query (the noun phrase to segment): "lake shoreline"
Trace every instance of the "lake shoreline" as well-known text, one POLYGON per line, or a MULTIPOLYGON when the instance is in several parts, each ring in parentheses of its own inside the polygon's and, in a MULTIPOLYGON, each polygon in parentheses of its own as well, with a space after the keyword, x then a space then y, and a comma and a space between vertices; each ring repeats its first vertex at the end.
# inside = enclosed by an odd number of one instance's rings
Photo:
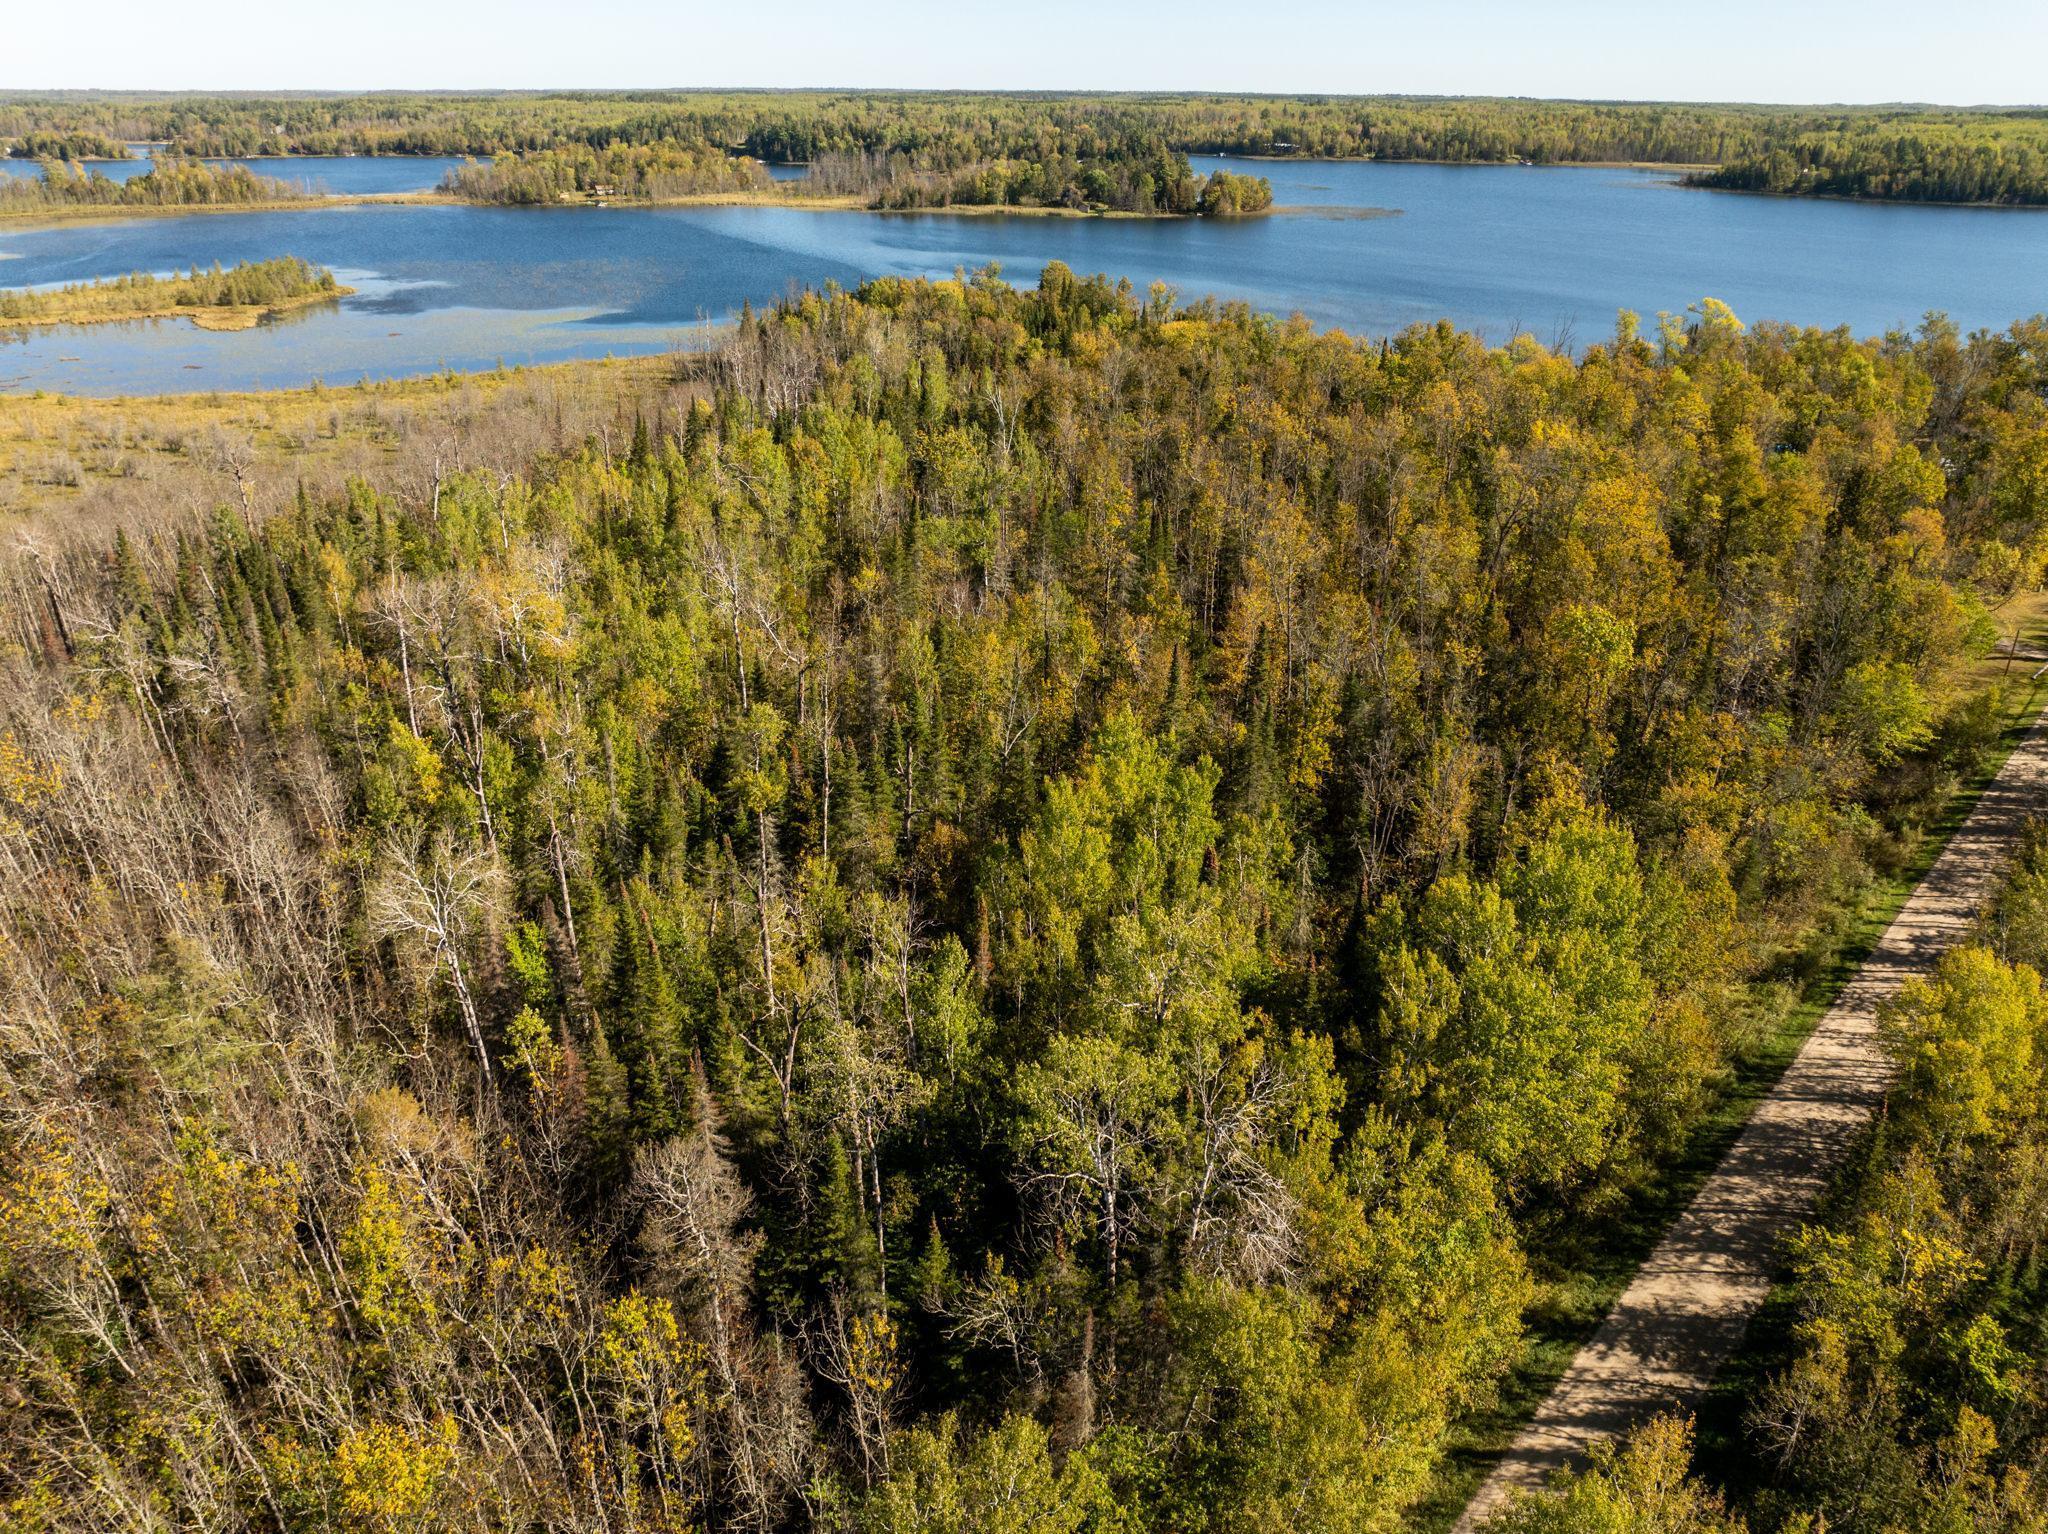
POLYGON ((1687 180, 1680 183, 1688 190, 1794 203, 1833 203, 1850 205, 1907 208, 1933 208, 2004 213, 2048 213, 2048 203, 1996 203, 1992 202, 1861 197, 1835 193, 1777 191, 1764 188, 1722 187, 1687 180))
POLYGON ((32 228, 193 214, 299 212, 358 207, 434 207, 527 212, 581 212, 743 207, 824 213, 845 212, 887 216, 1038 217, 1083 220, 1164 222, 1243 221, 1297 209, 1270 208, 1229 214, 1158 213, 1002 204, 964 204, 917 208, 878 208, 850 194, 803 198, 737 193, 705 193, 658 199, 564 200, 552 203, 502 203, 450 197, 435 191, 347 193, 239 204, 141 205, 81 205, 76 207, 0 210, 0 227, 32 228))
POLYGON ((367 201, 379 194, 364 194, 349 197, 311 198, 233 204, 221 203, 181 205, 83 205, 62 208, 0 209, 0 228, 27 229, 66 227, 77 224, 204 214, 241 214, 313 210, 367 201))
MULTIPOLYGON (((715 192, 654 199, 568 199, 548 204, 504 203, 452 198, 437 188, 401 191, 328 193, 249 204, 99 205, 25 209, 0 208, 0 227, 36 227, 113 219, 218 212, 298 211, 357 206, 452 206, 551 209, 746 207, 901 215, 933 214, 1111 220, 1194 221, 1203 218, 1249 219, 1298 210, 1278 206, 1240 213, 1209 215, 1050 206, 962 204, 913 208, 878 208, 855 194, 790 195, 778 192, 715 192)), ((1541 162, 1413 159, 1378 156, 1289 156, 1197 151, 1198 157, 1249 164, 1300 167, 1366 165, 1406 166, 1452 170, 1628 170, 1671 176, 1671 183, 1690 191, 1720 192, 1798 202, 1834 202, 1876 206, 2048 212, 2048 203, 2006 203, 1868 197, 1843 194, 1711 186, 1692 178, 1721 167, 1708 163, 1606 160, 1541 162)), ((450 155, 391 155, 333 156, 234 156, 232 160, 288 165, 297 160, 340 158, 394 162, 447 159, 450 155)), ((776 187, 800 187, 800 181, 784 181, 776 187)), ((1367 209, 1372 216, 1389 210, 1367 209)))
POLYGON ((1612 160, 1527 161, 1509 160, 1446 160, 1367 155, 1339 156, 1260 155, 1203 150, 1188 152, 1191 157, 1298 166, 1363 164, 1439 167, 1449 169, 1623 169, 1660 172, 1694 172, 1719 169, 1720 165, 1709 163, 1612 160))
POLYGON ((102 397, 477 369, 669 350, 752 303, 756 312, 797 290, 853 289, 878 277, 934 277, 998 266, 1027 287, 1050 262, 1145 289, 1160 281, 1194 304, 1206 299, 1376 340, 1445 320, 1484 335, 1536 334, 1568 352, 1609 332, 1616 312, 1678 313, 1710 294, 1749 322, 1852 327, 1858 335, 1884 335, 1940 307, 1966 328, 2001 329, 2038 310, 2047 225, 1899 206, 1884 214, 1853 213, 1818 199, 1741 200, 1639 195, 1670 186, 1663 173, 1559 167, 1557 175, 1520 176, 1507 167, 1380 166, 1272 164, 1275 208, 1208 228, 1208 220, 954 206, 832 220, 801 214, 868 211, 860 202, 727 187, 661 203, 543 204, 523 210, 612 217, 523 217, 424 191, 366 191, 274 205, 209 205, 192 211, 243 213, 222 223, 164 221, 173 208, 88 209, 92 222, 16 219, 0 227, 0 285, 29 288, 295 253, 357 288, 354 297, 239 336, 162 325, 33 332, 0 363, 6 389, 45 388, 102 397), (434 215, 291 217, 307 209, 440 208, 434 215))

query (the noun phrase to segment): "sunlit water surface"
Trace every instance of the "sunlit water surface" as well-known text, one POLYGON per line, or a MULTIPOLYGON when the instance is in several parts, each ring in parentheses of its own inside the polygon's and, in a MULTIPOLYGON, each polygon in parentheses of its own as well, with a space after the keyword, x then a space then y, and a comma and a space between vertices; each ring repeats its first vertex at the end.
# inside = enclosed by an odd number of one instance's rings
MULTIPOLYGON (((998 262, 1012 281, 1031 282, 1047 262, 1218 297, 1372 336, 1445 317, 1497 340, 1526 329, 1545 341, 1579 346, 1609 333, 1621 308, 1650 317, 1715 295, 1747 319, 1848 326, 1861 335, 1917 325, 1928 310, 1944 310, 1966 328, 1997 328, 2048 308, 2048 214, 1746 197, 1682 189, 1668 173, 1604 168, 1463 167, 1299 162, 1263 164, 1283 212, 1239 221, 1086 219, 733 208, 495 209, 452 205, 201 214, 27 228, 0 225, 0 286, 36 285, 294 254, 333 269, 356 296, 249 332, 207 333, 174 321, 62 328, 0 343, 0 389, 108 394, 272 387, 655 351, 696 341, 745 302, 767 303, 797 288, 887 275, 945 275, 998 262)), ((251 161, 268 174, 310 175, 336 191, 407 190, 435 183, 449 160, 251 161)))

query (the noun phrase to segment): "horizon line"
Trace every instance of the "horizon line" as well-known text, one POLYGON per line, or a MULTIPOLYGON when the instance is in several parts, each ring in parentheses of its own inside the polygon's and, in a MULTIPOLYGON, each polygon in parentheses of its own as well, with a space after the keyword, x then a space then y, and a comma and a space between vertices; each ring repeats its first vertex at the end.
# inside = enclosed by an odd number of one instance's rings
POLYGON ((273 98, 292 97, 357 99, 382 96, 648 96, 817 94, 822 95, 1152 98, 1156 97, 1291 101, 1499 102, 1610 107, 1720 107, 1771 110, 1940 111, 2016 114, 2048 111, 2048 102, 1953 102, 1897 99, 1796 101, 1714 96, 1659 97, 1383 90, 1370 91, 1237 89, 1218 87, 915 86, 911 85, 685 85, 217 86, 21 86, 0 84, 0 101, 37 96, 273 98))

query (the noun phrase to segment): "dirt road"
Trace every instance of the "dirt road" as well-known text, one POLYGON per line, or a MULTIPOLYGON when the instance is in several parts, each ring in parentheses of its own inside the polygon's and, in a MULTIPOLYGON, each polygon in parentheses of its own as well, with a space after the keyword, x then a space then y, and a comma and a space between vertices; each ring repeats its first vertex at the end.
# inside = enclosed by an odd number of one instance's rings
POLYGON ((1683 1215, 1679 1218, 1473 1499, 1456 1528, 1470 1534, 1516 1490, 1540 1488, 1549 1473, 1651 1415, 1694 1403, 1739 1344, 1749 1321, 1768 1294, 1786 1239, 1812 1212, 1826 1182, 1881 1099, 1887 1071, 1876 1037, 1876 1010, 1906 978, 1929 969, 1943 951, 1964 936, 1992 892, 2025 819, 2048 809, 2048 715, 2024 737, 1947 846, 1683 1215))

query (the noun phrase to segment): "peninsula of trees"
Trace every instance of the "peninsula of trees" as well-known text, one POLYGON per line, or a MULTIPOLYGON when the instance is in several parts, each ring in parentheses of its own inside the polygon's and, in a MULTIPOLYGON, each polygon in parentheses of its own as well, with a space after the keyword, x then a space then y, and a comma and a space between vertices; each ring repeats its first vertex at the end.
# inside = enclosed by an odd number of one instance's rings
MULTIPOLYGON (((222 446, 219 495, 99 534, 17 540, 0 578, 0 1524, 32 1534, 191 1528, 427 1534, 476 1530, 1391 1534, 1420 1518, 1462 1432, 1585 1292, 1639 1197, 1669 1196, 1736 1077, 1795 1031, 1874 880, 1902 868, 1999 735, 2028 676, 1980 663, 2038 580, 2048 545, 2048 322, 1964 338, 1939 320, 1908 337, 1744 325, 1714 301, 1569 355, 1429 326, 1374 344, 1048 268, 1028 293, 991 275, 799 297, 630 387, 585 427, 537 375, 524 409, 387 415, 388 447, 347 482, 262 497, 248 451, 222 446)), ((2041 896, 2036 855, 1975 956, 1902 1001, 1890 1031, 1907 1075, 1864 1193, 1801 1251, 1798 1332, 1739 1449, 1758 1528, 1868 1534, 2040 1527, 2043 1435, 2041 896)), ((1732 1529, 1664 1427, 1520 1529, 1732 1529)))
POLYGON ((1264 178, 1225 172, 1197 176, 1185 158, 1155 141, 1105 144, 1085 159, 1070 147, 1052 146, 1038 160, 1002 160, 954 171, 919 170, 911 157, 868 154, 831 154, 811 163, 802 181, 773 181, 758 160, 709 149, 662 143, 598 148, 575 147, 502 155, 487 163, 468 162, 448 175, 442 190, 468 201, 520 205, 614 201, 662 202, 737 196, 756 198, 777 196, 797 204, 829 200, 881 210, 964 207, 1169 215, 1219 215, 1263 212, 1272 206, 1271 187, 1264 178))
POLYGON ((2048 206, 2048 131, 2043 131, 2044 117, 2013 119, 2030 125, 2028 132, 1992 133, 1971 122, 1912 123, 1881 119, 1849 124, 1835 130, 1801 134, 1768 150, 1748 154, 1690 178, 1695 185, 1734 190, 1877 200, 2020 206, 2048 206))
POLYGON ((97 132, 87 131, 64 133, 30 131, 16 138, 6 146, 7 157, 40 161, 124 160, 132 157, 126 144, 97 132))
POLYGON ((0 214, 46 214, 95 210, 190 208, 309 202, 304 188, 254 173, 240 166, 216 167, 203 162, 172 157, 156 161, 150 171, 122 182, 75 163, 47 162, 37 177, 0 177, 0 214))
POLYGON ((143 273, 50 289, 0 291, 0 328, 152 318, 187 318, 204 330, 247 330, 270 316, 345 296, 353 290, 338 285, 332 273, 293 256, 258 262, 244 262, 224 271, 219 265, 164 279, 143 273))

